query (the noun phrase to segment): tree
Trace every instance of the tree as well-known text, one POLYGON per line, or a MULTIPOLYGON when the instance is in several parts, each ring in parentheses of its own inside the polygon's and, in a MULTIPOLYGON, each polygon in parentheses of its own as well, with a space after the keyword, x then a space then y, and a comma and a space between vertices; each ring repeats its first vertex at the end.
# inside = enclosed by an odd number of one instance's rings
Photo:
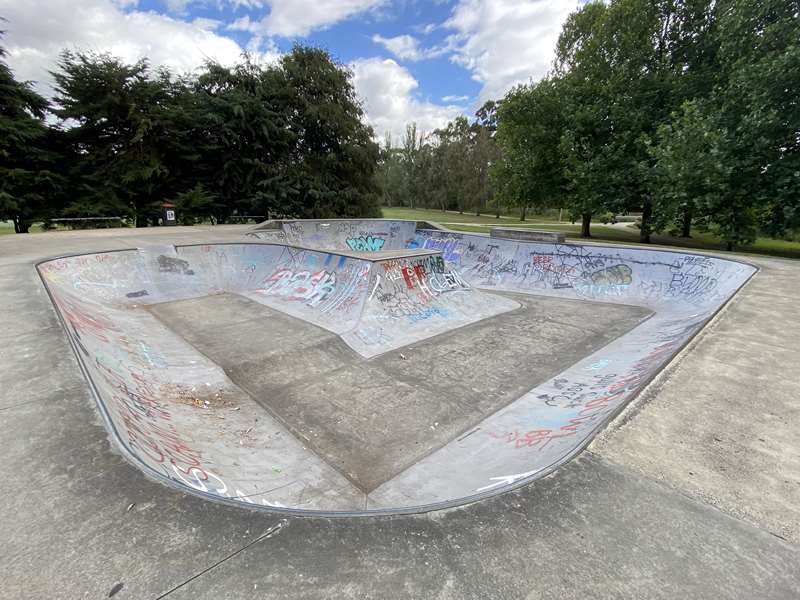
POLYGON ((400 150, 401 164, 404 171, 405 195, 411 209, 415 209, 415 200, 420 197, 419 176, 419 169, 420 151, 423 144, 423 140, 424 136, 418 132, 416 123, 406 124, 405 133, 400 150))
POLYGON ((292 215, 300 211, 296 195, 289 182, 291 167, 289 156, 295 139, 289 127, 289 118, 280 102, 283 82, 275 67, 265 67, 244 54, 241 61, 232 67, 209 62, 184 98, 181 106, 184 114, 192 115, 192 123, 187 123, 188 139, 200 154, 196 176, 203 188, 213 199, 209 206, 216 221, 225 223, 233 214, 292 215))
POLYGON ((683 234, 688 235, 692 218, 702 227, 713 231, 725 241, 728 248, 754 241, 758 226, 772 235, 782 235, 800 224, 800 115, 795 90, 800 84, 800 24, 797 17, 800 7, 798 2, 727 0, 713 4, 705 13, 701 33, 684 46, 680 54, 703 58, 699 65, 715 65, 713 76, 706 70, 700 73, 709 80, 700 85, 701 78, 689 76, 689 89, 697 95, 673 114, 673 122, 660 130, 657 141, 651 152, 658 162, 654 180, 657 190, 666 200, 663 207, 665 215, 675 219, 675 209, 682 213, 683 234))
POLYGON ((62 187, 63 180, 56 170, 58 159, 56 149, 58 132, 49 130, 44 121, 48 106, 47 100, 33 90, 30 82, 18 82, 4 60, 5 50, 0 45, 0 220, 13 220, 16 233, 27 233, 32 222, 54 217, 57 211, 58 190, 62 187))
POLYGON ((219 206, 216 201, 216 197, 205 189, 202 184, 198 183, 194 188, 177 194, 174 199, 179 221, 183 225, 193 225, 207 220, 211 220, 215 219, 215 214, 219 214, 219 206))
POLYGON ((405 171, 400 149, 392 147, 391 133, 386 134, 384 144, 380 149, 380 155, 376 175, 378 186, 381 190, 381 204, 388 207, 397 206, 402 206, 407 195, 407 189, 405 171))
POLYGON ((318 48, 295 46, 293 50, 282 57, 279 69, 274 72, 275 102, 278 112, 286 117, 291 139, 289 150, 274 184, 270 182, 264 194, 272 194, 279 188, 281 196, 287 200, 293 216, 308 218, 328 218, 333 216, 362 217, 380 216, 379 193, 375 176, 379 155, 378 145, 374 142, 372 129, 363 123, 363 112, 352 84, 350 72, 333 61, 328 53, 318 48))
POLYGON ((657 127, 667 119, 675 101, 674 95, 676 71, 672 57, 678 22, 675 2, 671 0, 616 0, 607 6, 596 3, 589 4, 567 21, 559 41, 555 69, 564 84, 564 133, 560 142, 571 212, 582 217, 582 236, 589 236, 589 223, 593 214, 635 209, 642 211, 641 241, 649 242, 653 204, 659 200, 649 193, 646 174, 651 166, 647 146, 657 127))
POLYGON ((773 235, 781 235, 800 226, 800 103, 796 100, 800 83, 800 3, 796 0, 765 0, 758 2, 739 0, 721 0, 716 7, 721 80, 714 92, 714 108, 720 116, 720 123, 730 135, 729 149, 731 178, 730 185, 731 193, 744 197, 735 199, 735 204, 742 205, 745 197, 760 218, 761 227, 773 235))
POLYGON ((166 70, 152 72, 144 59, 130 66, 107 54, 64 51, 59 61, 59 70, 53 73, 56 84, 55 114, 69 124, 63 133, 72 152, 71 186, 75 199, 66 209, 65 214, 85 216, 114 215, 131 216, 139 227, 158 220, 160 203, 175 194, 176 179, 171 176, 169 161, 171 154, 170 138, 173 128, 167 119, 166 107, 172 100, 176 90, 166 70))
POLYGON ((501 153, 492 170, 492 176, 500 196, 507 205, 520 207, 522 221, 528 208, 532 206, 540 209, 559 204, 564 197, 566 183, 559 146, 564 129, 561 90, 558 79, 546 78, 536 83, 514 88, 506 96, 498 111, 497 140, 501 153))
POLYGON ((658 143, 649 150, 656 163, 653 172, 655 187, 663 197, 655 217, 656 228, 661 229, 691 213, 703 227, 712 231, 725 241, 729 251, 734 245, 752 242, 755 237, 755 220, 751 205, 747 197, 731 189, 732 166, 730 153, 731 141, 726 131, 720 127, 707 107, 696 101, 687 101, 673 116, 671 123, 663 124, 658 131, 658 143))
POLYGON ((565 178, 566 204, 573 219, 581 218, 581 237, 590 237, 590 224, 593 215, 613 208, 608 201, 615 198, 615 168, 620 156, 617 148, 612 147, 612 136, 615 131, 610 110, 611 51, 603 44, 610 38, 604 30, 609 10, 604 4, 595 2, 588 4, 568 17, 558 40, 554 70, 559 79, 562 120, 562 130, 558 146, 565 178))
POLYGON ((302 217, 379 216, 379 191, 375 176, 379 153, 352 86, 350 73, 322 50, 297 46, 276 65, 261 65, 246 55, 232 68, 209 62, 196 78, 176 77, 164 69, 153 71, 145 60, 129 65, 107 54, 63 52, 56 74, 58 116, 65 122, 64 134, 71 152, 70 187, 76 192, 65 213, 83 216, 106 214, 130 216, 140 226, 157 222, 160 204, 166 200, 178 202, 185 222, 207 219, 224 222, 235 215, 267 215, 302 217))

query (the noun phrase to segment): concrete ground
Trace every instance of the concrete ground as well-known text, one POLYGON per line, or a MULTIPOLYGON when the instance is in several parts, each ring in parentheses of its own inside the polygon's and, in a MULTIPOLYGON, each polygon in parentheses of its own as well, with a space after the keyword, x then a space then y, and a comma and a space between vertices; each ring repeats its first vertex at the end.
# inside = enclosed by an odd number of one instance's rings
POLYGON ((799 400, 792 383, 799 364, 800 314, 795 310, 800 264, 776 259, 751 259, 762 269, 715 319, 587 451, 549 477, 517 491, 462 508, 416 516, 354 519, 284 518, 213 504, 149 481, 114 451, 32 262, 59 254, 138 246, 145 243, 231 241, 247 227, 190 228, 38 234, 0 237, 0 453, 0 475, 5 491, 0 500, 0 598, 440 598, 800 598, 800 439, 797 434, 799 400))
POLYGON ((153 305, 149 311, 223 369, 229 378, 308 446, 366 494, 429 454, 472 429, 481 421, 531 389, 638 325, 650 312, 639 307, 510 294, 522 307, 367 360, 348 347, 340 336, 238 295, 225 294, 153 305))

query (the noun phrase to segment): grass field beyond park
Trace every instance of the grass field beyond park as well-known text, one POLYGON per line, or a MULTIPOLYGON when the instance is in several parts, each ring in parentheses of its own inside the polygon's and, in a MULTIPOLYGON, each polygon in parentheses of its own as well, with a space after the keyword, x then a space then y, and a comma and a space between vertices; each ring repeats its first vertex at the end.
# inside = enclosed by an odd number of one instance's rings
MULTIPOLYGON (((477 216, 473 214, 434 210, 383 207, 384 218, 406 219, 434 221, 456 231, 487 233, 493 226, 520 227, 562 232, 570 239, 580 239, 580 223, 559 222, 555 216, 529 214, 525 222, 521 222, 518 217, 486 215, 477 216)), ((693 231, 690 239, 655 233, 651 237, 652 245, 670 246, 704 250, 724 251, 725 245, 722 241, 709 233, 693 231)), ((761 254, 800 259, 800 242, 787 240, 759 237, 753 245, 737 247, 735 253, 761 254)), ((592 240, 613 243, 639 244, 639 231, 634 224, 618 224, 614 226, 593 223, 591 227, 592 240)))

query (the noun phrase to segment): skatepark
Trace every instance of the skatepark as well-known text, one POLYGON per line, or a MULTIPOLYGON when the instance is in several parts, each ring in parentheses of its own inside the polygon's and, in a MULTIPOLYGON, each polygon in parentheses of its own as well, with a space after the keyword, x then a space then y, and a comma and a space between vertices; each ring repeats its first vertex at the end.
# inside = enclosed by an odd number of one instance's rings
POLYGON ((540 242, 458 233, 411 221, 274 221, 259 225, 41 234, 26 240, 1 240, 3 352, 5 479, 11 488, 2 511, 10 566, 21 586, 6 597, 101 597, 121 583, 114 597, 299 597, 349 597, 619 597, 673 597, 797 597, 800 463, 795 436, 798 403, 790 389, 800 323, 793 308, 798 271, 793 261, 611 245, 540 242), (65 558, 59 565, 44 561, 53 549, 65 558), (515 555, 538 556, 534 564, 515 555), (173 562, 159 566, 166 551, 173 562))

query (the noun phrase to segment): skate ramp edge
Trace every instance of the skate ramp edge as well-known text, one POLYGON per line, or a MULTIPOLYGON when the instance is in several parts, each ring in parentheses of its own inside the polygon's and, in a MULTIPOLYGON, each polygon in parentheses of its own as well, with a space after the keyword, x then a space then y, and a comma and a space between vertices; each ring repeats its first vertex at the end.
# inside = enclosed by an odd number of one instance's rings
MULTIPOLYGON (((407 259, 358 259, 348 242, 354 232, 375 238, 393 231, 383 221, 371 231, 363 222, 342 233, 348 254, 261 243, 156 247, 56 258, 37 265, 108 428, 124 455, 150 476, 183 491, 217 501, 296 514, 344 515, 418 512, 458 505, 512 489, 549 473, 576 454, 698 332, 757 270, 751 264, 697 254, 607 246, 535 243, 431 230, 395 230, 393 245, 426 252, 407 259), (443 319, 442 330, 514 309, 516 302, 490 292, 496 291, 642 306, 655 313, 632 330, 527 393, 365 495, 266 412, 256 413, 271 435, 248 447, 239 438, 223 439, 209 423, 209 412, 196 407, 226 407, 220 399, 239 393, 220 369, 146 310, 149 305, 222 293, 237 293, 340 335, 356 351, 367 358, 436 333, 435 319, 443 319)), ((230 430, 247 425, 235 420, 258 409, 242 400, 242 409, 219 413, 230 430)), ((316 226, 305 223, 296 237, 307 246, 316 226)), ((316 243, 332 243, 327 231, 316 238, 316 243)))

